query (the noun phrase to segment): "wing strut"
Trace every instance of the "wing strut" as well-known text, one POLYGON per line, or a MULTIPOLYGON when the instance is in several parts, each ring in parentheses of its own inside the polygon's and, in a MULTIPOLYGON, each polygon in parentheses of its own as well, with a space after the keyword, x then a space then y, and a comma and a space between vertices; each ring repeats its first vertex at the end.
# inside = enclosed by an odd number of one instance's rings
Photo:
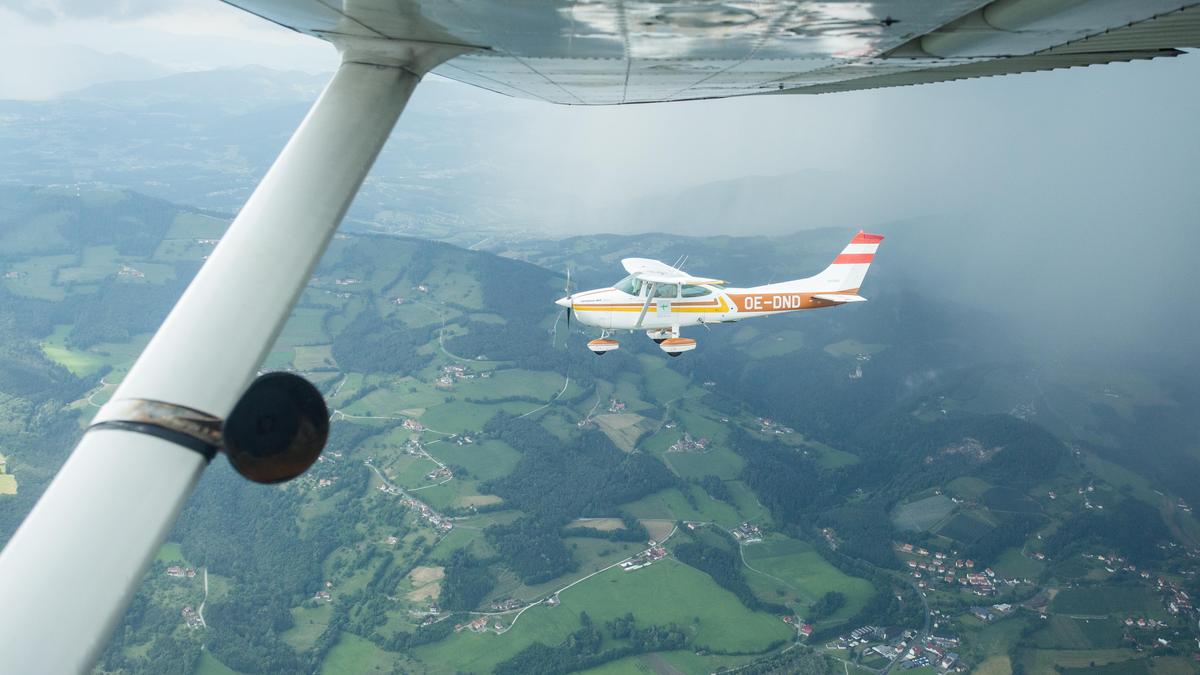
POLYGON ((654 297, 658 284, 651 282, 648 285, 647 296, 639 315, 638 319, 635 325, 634 330, 639 329, 643 324, 644 318, 648 310, 648 308, 654 297))
MULTIPOLYGON (((224 420, 254 376, 420 78, 427 64, 414 60, 386 66, 352 61, 348 56, 116 392, 111 406, 122 400, 161 402, 224 420)), ((0 648, 6 671, 28 673, 87 672, 102 652, 148 566, 207 464, 205 455, 157 435, 108 426, 88 431, 0 556, 0 648)))

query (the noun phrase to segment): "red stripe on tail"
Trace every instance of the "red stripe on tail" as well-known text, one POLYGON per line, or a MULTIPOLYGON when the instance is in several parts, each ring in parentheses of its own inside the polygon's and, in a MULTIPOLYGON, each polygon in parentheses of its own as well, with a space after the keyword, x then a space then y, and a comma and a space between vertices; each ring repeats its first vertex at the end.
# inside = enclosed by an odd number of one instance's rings
POLYGON ((866 233, 861 231, 852 239, 851 244, 877 243, 885 239, 882 235, 866 233))
POLYGON ((832 264, 856 264, 871 263, 874 254, 866 253, 855 253, 847 254, 843 253, 838 255, 834 260, 832 264))

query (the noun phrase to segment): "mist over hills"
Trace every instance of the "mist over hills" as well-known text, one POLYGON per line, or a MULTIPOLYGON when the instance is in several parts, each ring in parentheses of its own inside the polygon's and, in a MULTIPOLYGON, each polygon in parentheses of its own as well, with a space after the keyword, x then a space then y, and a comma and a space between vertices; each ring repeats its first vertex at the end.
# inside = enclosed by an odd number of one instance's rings
POLYGON ((6 98, 25 99, 51 99, 98 82, 145 81, 166 75, 171 69, 148 60, 122 53, 105 53, 79 46, 47 46, 23 45, 16 48, 6 45, 0 49, 0 57, 13 64, 0 70, 0 94, 6 98), (56 73, 53 82, 44 75, 48 72, 56 73), (37 68, 29 68, 23 64, 37 63, 37 68))
MULTIPOLYGON (((263 367, 300 371, 324 392, 334 417, 326 458, 301 479, 277 488, 247 484, 219 461, 207 471, 101 661, 107 672, 191 672, 221 665, 246 673, 338 668, 353 658, 412 672, 564 672, 623 659, 684 658, 683 673, 788 658, 784 672, 832 663, 797 637, 780 615, 812 621, 822 644, 864 623, 919 626, 928 612, 908 577, 904 541, 997 568, 994 602, 1035 604, 1039 593, 1091 579, 1091 593, 1112 594, 1119 607, 1159 607, 1157 592, 1135 578, 1091 577, 1104 567, 1079 563, 1081 553, 1116 551, 1148 569, 1183 580, 1200 526, 1176 501, 1198 502, 1194 387, 1136 363, 1046 362, 1030 352, 1003 318, 913 285, 907 247, 880 254, 864 288, 869 304, 690 331, 701 347, 685 359, 668 359, 644 335, 621 335, 622 349, 601 359, 585 350, 586 330, 567 331, 557 306, 567 264, 581 285, 612 281, 619 258, 636 252, 670 260, 687 253, 696 272, 727 272, 752 284, 823 266, 851 233, 838 227, 779 237, 673 237, 655 234, 516 240, 505 256, 407 237, 355 233, 336 236, 263 367), (625 559, 639 560, 650 537, 670 553, 633 572, 612 569, 625 559), (201 568, 212 581, 209 596, 185 571, 201 568), (206 601, 205 626, 179 613, 206 601), (460 627, 490 611, 486 633, 460 627)), ((6 457, 0 500, 0 535, 8 536, 147 339, 227 225, 227 220, 135 192, 61 187, 0 187, 0 444, 6 457)), ((969 616, 970 593, 940 581, 930 600, 972 664, 991 658, 1035 659, 1057 639, 1050 629, 996 645, 969 616)), ((1006 620, 1042 629, 1032 609, 1006 620)), ((1046 607, 1060 622, 1075 609, 1046 607)), ((1106 633, 1098 647, 1124 644, 1106 633)))
MULTIPOLYGON (((298 481, 272 488, 246 484, 219 460, 207 471, 102 658, 104 672, 572 672, 594 667, 671 672, 839 672, 854 663, 882 671, 897 634, 841 649, 860 625, 914 629, 936 622, 967 667, 1041 673, 1095 661, 1147 672, 1188 672, 1196 616, 1182 598, 1199 596, 1200 504, 1200 365, 1192 345, 1200 327, 1193 258, 1198 241, 1191 135, 1163 148, 1191 107, 1147 95, 1114 104, 1103 91, 1084 92, 1076 102, 1096 119, 1058 105, 1054 79, 1032 79, 1034 95, 1002 108, 1007 83, 929 104, 901 91, 888 107, 857 106, 841 120, 826 103, 762 102, 753 118, 736 102, 699 106, 568 112, 435 80, 424 82, 262 367, 297 371, 320 387, 331 409, 333 432, 325 458, 298 481), (555 307, 569 268, 576 289, 607 286, 622 276, 621 257, 649 256, 746 286, 818 273, 860 227, 887 235, 862 291, 870 303, 690 331, 698 351, 670 360, 642 334, 620 335, 622 349, 598 359, 582 346, 594 336, 555 307), (1120 136, 1115 118, 1138 120, 1153 100, 1162 124, 1120 136), (1134 165, 1161 156, 1153 171, 1111 170, 1113 154, 1134 165), (766 154, 757 127, 781 129, 766 154), (205 620, 181 611, 206 602, 205 620)), ((48 101, 0 102, 0 541, 12 532, 173 303, 316 96, 325 77, 248 68, 94 86, 48 101)))

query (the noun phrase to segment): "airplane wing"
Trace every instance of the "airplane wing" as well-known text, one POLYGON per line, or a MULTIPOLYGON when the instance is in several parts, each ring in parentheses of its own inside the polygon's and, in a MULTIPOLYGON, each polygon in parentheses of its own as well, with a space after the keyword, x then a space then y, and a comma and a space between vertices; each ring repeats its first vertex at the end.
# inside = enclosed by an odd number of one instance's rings
POLYGON ((676 268, 656 260, 641 258, 627 258, 622 260, 622 265, 628 273, 646 282, 660 284, 714 284, 719 285, 727 283, 719 279, 699 277, 688 274, 676 268))
POLYGON ((824 0, 776 0, 709 2, 670 2, 658 0, 443 0, 435 3, 404 0, 224 0, 294 30, 331 41, 360 60, 375 58, 402 44, 441 44, 462 53, 432 70, 439 75, 512 96, 566 104, 612 104, 699 99, 758 94, 817 94, 929 83, 1180 55, 1180 48, 1200 47, 1200 2, 1194 0, 978 0, 835 2, 824 0))
MULTIPOLYGON (((251 13, 337 45, 343 56, 338 71, 235 218, 217 247, 0 555, 0 649, 7 672, 88 672, 102 653, 137 585, 207 464, 217 452, 286 467, 290 458, 255 419, 300 413, 302 400, 254 395, 258 369, 419 80, 427 71, 505 94, 566 104, 613 104, 701 99, 758 94, 829 93, 1180 55, 1180 48, 1200 47, 1200 0, 732 0, 720 1, 600 0, 225 0, 251 13), (79 565, 78 551, 104 551, 79 565)), ((652 260, 629 260, 648 283, 715 283, 652 260)))

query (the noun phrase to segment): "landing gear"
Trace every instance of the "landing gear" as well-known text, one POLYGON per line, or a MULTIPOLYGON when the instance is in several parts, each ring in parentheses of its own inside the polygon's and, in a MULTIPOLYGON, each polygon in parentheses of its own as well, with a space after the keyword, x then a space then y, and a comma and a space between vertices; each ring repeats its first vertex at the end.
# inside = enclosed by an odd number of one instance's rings
POLYGON ((609 332, 604 330, 599 339, 592 340, 587 343, 587 347, 596 355, 601 356, 620 347, 619 342, 608 338, 609 332))
POLYGON ((667 329, 654 329, 646 331, 647 336, 659 345, 661 349, 671 357, 677 357, 684 352, 694 350, 696 346, 696 340, 680 337, 680 330, 677 325, 667 329))
POLYGON ((674 337, 663 340, 660 344, 660 348, 671 357, 677 357, 687 351, 695 350, 697 342, 693 339, 687 338, 674 337))
POLYGON ((661 344, 666 340, 672 337, 678 337, 678 327, 670 329, 652 329, 646 331, 646 335, 657 344, 661 344))

